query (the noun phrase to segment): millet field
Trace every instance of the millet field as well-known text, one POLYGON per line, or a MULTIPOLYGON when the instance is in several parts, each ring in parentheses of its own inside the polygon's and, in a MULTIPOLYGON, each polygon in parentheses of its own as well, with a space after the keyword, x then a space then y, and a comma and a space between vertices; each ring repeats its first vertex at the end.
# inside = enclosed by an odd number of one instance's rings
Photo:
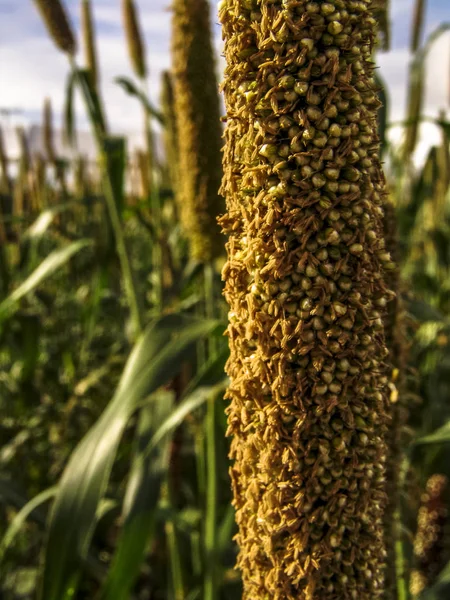
POLYGON ((152 57, 141 21, 154 0, 110 0, 119 7, 129 74, 116 73, 125 109, 139 115, 141 145, 135 149, 113 126, 99 58, 97 0, 22 0, 66 64, 62 107, 43 92, 38 145, 24 125, 14 129, 14 149, 0 122, 0 600, 448 600, 450 596, 450 75, 450 45, 440 60, 449 98, 434 115, 427 111, 426 96, 431 52, 450 32, 450 18, 425 26, 431 0, 410 0, 404 28, 408 37, 406 105, 400 122, 390 118, 400 100, 389 89, 377 64, 391 47, 395 0, 275 0, 166 0, 170 18, 170 68, 162 73, 156 102, 151 84, 152 57), (56 142, 55 115, 61 116, 65 153, 56 142), (81 129, 89 130, 94 159, 80 142, 81 129), (213 29, 220 22, 222 42, 219 52, 213 29))

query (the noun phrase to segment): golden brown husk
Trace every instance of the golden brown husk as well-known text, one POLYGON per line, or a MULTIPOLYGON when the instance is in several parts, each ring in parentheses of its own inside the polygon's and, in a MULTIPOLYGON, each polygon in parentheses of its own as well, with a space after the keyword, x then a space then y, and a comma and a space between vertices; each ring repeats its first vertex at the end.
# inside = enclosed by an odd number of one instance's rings
POLYGON ((211 35, 209 16, 209 5, 207 0, 174 0, 172 48, 173 81, 178 133, 179 166, 177 175, 179 180, 178 197, 183 227, 190 243, 192 256, 196 259, 205 262, 224 253, 224 242, 216 221, 217 217, 224 209, 223 199, 218 195, 222 174, 221 158, 222 134, 218 91, 216 81, 214 56, 211 35))
POLYGON ((227 115, 224 190, 228 212, 221 221, 228 236, 228 261, 223 271, 226 298, 230 306, 228 333, 231 353, 226 369, 230 377, 228 418, 233 464, 231 471, 240 550, 238 564, 242 572, 245 599, 290 600, 373 600, 384 597, 385 546, 384 533, 386 434, 389 407, 383 308, 390 297, 382 273, 394 266, 384 246, 383 230, 384 178, 380 167, 376 115, 378 107, 371 57, 378 30, 368 1, 342 0, 332 3, 226 0, 220 5, 227 64, 224 86, 227 115))
POLYGON ((144 44, 141 32, 136 5, 134 0, 122 0, 122 12, 126 39, 131 65, 137 77, 144 79, 147 75, 147 69, 144 44))
POLYGON ((90 74, 92 84, 97 88, 99 82, 97 52, 96 53, 95 36, 95 26, 92 12, 92 8, 90 0, 83 0, 81 7, 81 24, 83 44, 84 50, 85 62, 90 74))
POLYGON ((58 48, 64 52, 73 55, 76 53, 76 43, 72 28, 64 5, 61 0, 33 0, 39 11, 49 34, 58 48))

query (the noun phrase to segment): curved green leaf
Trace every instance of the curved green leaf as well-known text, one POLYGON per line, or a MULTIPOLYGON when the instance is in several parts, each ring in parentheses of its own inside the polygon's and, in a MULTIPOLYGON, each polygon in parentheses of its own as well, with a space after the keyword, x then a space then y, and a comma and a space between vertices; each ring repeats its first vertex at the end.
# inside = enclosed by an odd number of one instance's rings
POLYGON ((1 563, 9 546, 10 546, 28 518, 37 508, 55 496, 57 492, 57 486, 53 486, 37 495, 32 499, 19 511, 11 522, 2 539, 0 542, 0 563, 1 563))
POLYGON ((188 388, 184 397, 176 407, 171 410, 171 402, 163 399, 155 404, 156 415, 145 413, 143 421, 139 423, 138 447, 126 492, 123 514, 124 524, 103 594, 104 600, 114 600, 119 597, 126 598, 140 571, 141 564, 145 556, 145 550, 154 520, 154 513, 159 495, 160 484, 168 466, 168 447, 171 440, 170 434, 182 423, 186 416, 202 405, 210 398, 225 390, 228 381, 224 376, 224 367, 229 350, 223 352, 209 364, 205 368, 194 380, 188 388))
POLYGON ((6 316, 10 315, 17 309, 19 301, 25 296, 32 291, 46 279, 52 275, 63 266, 76 254, 81 250, 92 244, 91 240, 80 240, 60 249, 54 251, 48 256, 41 263, 19 287, 0 303, 0 320, 6 316))
POLYGON ((23 235, 23 239, 38 239, 44 235, 57 215, 78 205, 79 204, 73 201, 54 206, 43 211, 26 231, 23 235))
POLYGON ((123 526, 114 558, 108 573, 108 577, 103 590, 102 598, 112 600, 119 598, 127 598, 133 584, 139 573, 149 537, 155 521, 155 509, 159 498, 161 485, 167 470, 169 462, 169 439, 154 449, 150 456, 145 454, 145 449, 154 431, 155 425, 169 413, 173 402, 173 395, 168 393, 161 393, 159 399, 141 410, 137 434, 136 448, 123 506, 123 526))
POLYGON ((446 424, 439 428, 431 434, 424 436, 420 438, 415 441, 415 445, 435 444, 440 443, 446 443, 450 442, 450 420, 446 424))
POLYGON ((136 97, 142 104, 147 113, 153 117, 163 125, 164 123, 164 119, 161 113, 154 108, 150 103, 146 97, 136 86, 131 80, 125 77, 116 77, 115 81, 128 95, 136 97))
POLYGON ((183 361, 198 340, 209 334, 217 325, 216 321, 198 320, 174 313, 155 320, 147 329, 135 346, 128 360, 114 397, 98 421, 73 452, 61 479, 59 490, 50 518, 42 583, 39 598, 43 600, 64 600, 74 593, 78 583, 80 562, 86 557, 95 525, 97 508, 106 488, 121 436, 130 417, 146 398, 177 373, 183 361))

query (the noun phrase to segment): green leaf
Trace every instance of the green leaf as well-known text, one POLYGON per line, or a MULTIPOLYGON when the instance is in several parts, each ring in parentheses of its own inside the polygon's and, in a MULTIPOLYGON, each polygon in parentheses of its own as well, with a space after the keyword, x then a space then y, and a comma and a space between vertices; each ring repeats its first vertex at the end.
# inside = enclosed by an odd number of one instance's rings
POLYGON ((144 108, 148 114, 156 119, 160 124, 164 125, 164 119, 161 113, 154 108, 149 102, 145 95, 139 90, 131 80, 125 77, 118 77, 114 80, 119 86, 123 88, 128 95, 136 97, 142 104, 144 108))
POLYGON ((446 424, 439 428, 431 434, 420 438, 415 441, 415 445, 420 445, 442 443, 446 443, 450 442, 450 420, 446 424))
POLYGON ((59 484, 59 490, 50 519, 42 583, 39 598, 43 600, 64 600, 75 593, 78 583, 80 562, 86 557, 96 522, 95 517, 98 505, 104 494, 109 478, 120 439, 130 417, 148 396, 177 374, 182 363, 198 341, 211 332, 217 325, 216 321, 197 320, 178 314, 172 314, 160 318, 152 322, 135 346, 128 360, 114 397, 100 418, 73 452, 59 484))
POLYGON ((228 381, 224 376, 224 368, 228 350, 211 361, 187 389, 187 393, 177 406, 170 411, 171 403, 164 397, 156 403, 157 415, 145 414, 138 438, 138 448, 126 493, 123 513, 124 525, 105 587, 103 599, 114 600, 118 597, 126 598, 140 570, 153 521, 162 478, 168 466, 168 449, 171 438, 170 434, 182 423, 186 416, 202 405, 209 399, 224 391, 228 381))
POLYGON ((22 239, 27 239, 32 240, 41 238, 46 232, 56 216, 67 210, 75 207, 80 203, 74 202, 67 202, 47 209, 42 212, 28 229, 23 233, 22 239))
POLYGON ((125 138, 121 137, 110 136, 105 138, 104 143, 104 150, 106 161, 106 167, 108 171, 115 201, 119 215, 121 215, 124 207, 124 188, 126 161, 126 143, 125 138))
POLYGON ((7 550, 29 517, 36 509, 56 495, 57 491, 57 486, 53 486, 37 495, 27 503, 23 507, 14 517, 4 535, 0 543, 0 565, 3 560, 7 550))
POLYGON ((116 550, 103 591, 102 598, 112 600, 119 598, 127 598, 134 583, 139 574, 141 565, 155 519, 157 503, 159 499, 161 484, 166 474, 169 462, 169 439, 153 448, 151 455, 146 455, 145 450, 157 424, 166 417, 172 407, 173 399, 173 394, 161 392, 153 402, 141 410, 137 432, 136 449, 125 496, 122 517, 124 525, 121 532, 116 550))
POLYGON ((432 586, 432 587, 424 591, 421 595, 419 600, 447 600, 449 596, 450 588, 450 561, 444 568, 440 573, 436 581, 432 586))
POLYGON ((92 244, 90 240, 85 239, 73 243, 61 249, 55 250, 48 256, 41 263, 21 285, 4 300, 0 304, 0 320, 10 315, 17 310, 19 301, 62 267, 76 254, 81 250, 92 244))
POLYGON ((102 139, 106 135, 107 129, 106 122, 102 105, 96 89, 92 82, 92 78, 88 69, 78 69, 73 70, 73 75, 81 90, 83 96, 87 105, 87 110, 91 123, 97 134, 98 139, 102 139))

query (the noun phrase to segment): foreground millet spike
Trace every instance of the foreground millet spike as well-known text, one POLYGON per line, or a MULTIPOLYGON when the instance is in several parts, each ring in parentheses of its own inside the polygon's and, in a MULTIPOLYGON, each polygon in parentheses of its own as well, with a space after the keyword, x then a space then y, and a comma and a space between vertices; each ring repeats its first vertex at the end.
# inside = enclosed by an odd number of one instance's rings
POLYGON ((302 0, 223 0, 220 5, 227 65, 224 84, 227 118, 223 189, 228 211, 221 221, 228 236, 228 261, 224 269, 225 293, 230 307, 228 331, 231 353, 227 368, 230 378, 228 414, 234 464, 231 470, 240 549, 238 565, 242 571, 245 600, 374 600, 383 596, 386 551, 383 540, 383 513, 386 502, 385 478, 388 372, 385 364, 384 313, 390 293, 384 282, 384 269, 394 267, 383 240, 384 178, 379 164, 376 113, 379 106, 370 59, 378 31, 369 0, 336 0, 321 3, 302 0))
POLYGON ((220 107, 211 34, 208 0, 173 0, 173 21, 172 54, 174 98, 177 123, 179 160, 177 170, 178 183, 177 194, 183 227, 189 240, 193 258, 205 262, 224 254, 224 241, 217 223, 217 215, 224 213, 224 202, 219 192, 223 172, 221 163, 222 131, 220 120, 220 107))

